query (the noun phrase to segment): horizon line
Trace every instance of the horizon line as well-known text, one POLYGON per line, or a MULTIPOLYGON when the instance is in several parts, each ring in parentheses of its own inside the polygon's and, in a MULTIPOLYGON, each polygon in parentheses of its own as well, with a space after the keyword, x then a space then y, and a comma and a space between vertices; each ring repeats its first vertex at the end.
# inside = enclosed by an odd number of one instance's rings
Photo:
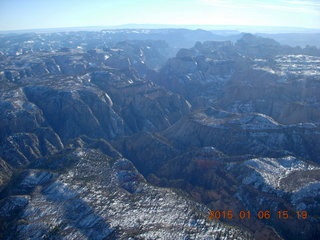
POLYGON ((284 33, 290 33, 287 31, 294 30, 301 30, 315 32, 320 32, 320 28, 303 27, 289 26, 282 26, 260 25, 222 25, 202 24, 147 24, 131 23, 126 24, 117 25, 95 26, 74 26, 60 27, 38 28, 28 28, 18 29, 0 30, 0 34, 7 33, 17 33, 48 32, 57 32, 61 30, 81 31, 81 29, 87 29, 86 31, 90 31, 89 29, 97 29, 94 31, 111 30, 148 29, 148 30, 165 29, 178 29, 201 30, 213 31, 215 30, 238 31, 240 31, 236 28, 245 28, 255 30, 259 29, 270 30, 266 32, 273 30, 282 30, 289 29, 284 33))

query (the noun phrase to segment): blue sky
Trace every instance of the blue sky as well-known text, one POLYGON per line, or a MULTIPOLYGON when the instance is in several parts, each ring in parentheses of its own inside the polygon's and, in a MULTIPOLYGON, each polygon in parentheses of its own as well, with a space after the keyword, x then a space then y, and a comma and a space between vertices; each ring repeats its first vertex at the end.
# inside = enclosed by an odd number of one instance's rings
POLYGON ((313 28, 320 28, 320 0, 224 0, 114 0, 91 0, 87 1, 75 0, 0 0, 0 30, 10 30, 44 28, 69 27, 92 26, 110 26, 126 24, 171 24, 178 25, 182 24, 195 25, 242 25, 265 26, 283 26, 313 28))

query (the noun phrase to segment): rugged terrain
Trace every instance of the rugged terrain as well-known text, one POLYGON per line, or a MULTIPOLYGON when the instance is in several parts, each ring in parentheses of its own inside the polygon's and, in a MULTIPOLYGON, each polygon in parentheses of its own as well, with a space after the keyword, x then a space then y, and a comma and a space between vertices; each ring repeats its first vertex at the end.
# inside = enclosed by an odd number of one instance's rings
POLYGON ((9 239, 315 239, 320 235, 320 98, 320 49, 284 46, 271 39, 245 34, 237 41, 203 41, 214 37, 204 31, 171 30, 119 31, 85 32, 43 34, 0 35, 0 110, 0 238, 9 239), (208 219, 208 209, 234 212, 233 218, 208 219), (271 219, 259 219, 256 214, 262 210, 271 212, 271 219), (252 219, 240 219, 237 214, 242 211, 250 211, 252 219), (180 40, 187 39, 179 47, 195 46, 178 50, 180 40), (280 212, 288 211, 290 216, 287 220, 280 212))

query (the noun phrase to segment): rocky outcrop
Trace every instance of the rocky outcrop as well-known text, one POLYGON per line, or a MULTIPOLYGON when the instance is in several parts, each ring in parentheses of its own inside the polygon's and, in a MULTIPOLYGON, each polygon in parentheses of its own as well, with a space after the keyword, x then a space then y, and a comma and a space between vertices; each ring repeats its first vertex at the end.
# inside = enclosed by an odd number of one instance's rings
POLYGON ((6 91, 3 89, 0 102, 2 110, 0 114, 1 118, 1 131, 0 135, 1 139, 3 139, 8 136, 15 133, 28 131, 32 131, 40 127, 45 126, 45 120, 43 117, 41 110, 27 99, 22 88, 18 88, 10 91, 6 91))
POLYGON ((1 157, 7 161, 11 166, 16 167, 23 166, 40 157, 51 155, 56 153, 62 149, 63 145, 59 137, 47 123, 43 115, 43 112, 34 104, 28 101, 22 88, 17 88, 19 89, 9 91, 2 95, 1 102, 2 109, 1 116, 1 142, 0 153, 1 157))
POLYGON ((184 115, 190 112, 190 104, 182 97, 157 86, 149 81, 144 81, 138 78, 129 78, 125 76, 119 78, 118 71, 114 72, 94 72, 92 75, 92 82, 101 89, 109 93, 115 105, 114 107, 132 132, 142 131, 149 131, 162 130, 170 126, 184 115))
POLYGON ((316 199, 319 194, 319 183, 320 179, 318 175, 320 170, 318 165, 309 164, 290 156, 282 158, 272 159, 266 158, 252 159, 245 161, 239 165, 237 164, 230 164, 228 168, 242 185, 237 191, 236 195, 245 206, 255 212, 257 212, 261 209, 252 207, 258 205, 258 202, 270 210, 272 217, 270 221, 273 226, 285 236, 289 239, 311 239, 315 238, 320 229, 317 225, 311 226, 310 222, 318 222, 317 212, 319 208, 319 204, 316 199), (278 213, 284 210, 289 212, 289 221, 279 220, 284 217, 278 213), (301 221, 302 218, 300 214, 304 211, 310 214, 306 221, 301 221), (260 192, 259 196, 253 197, 251 196, 256 195, 256 191, 260 192), (283 199, 288 199, 289 201, 284 202, 283 199), (299 176, 298 179, 292 176, 299 176))
POLYGON ((6 185, 7 184, 8 184, 11 178, 13 171, 11 167, 2 159, 0 157, 0 193, 6 185))
POLYGON ((231 78, 226 86, 223 97, 216 102, 218 107, 231 111, 240 113, 257 112, 263 113, 274 118, 281 123, 286 124, 293 124, 307 122, 317 122, 320 116, 318 111, 319 103, 319 98, 315 91, 320 87, 318 79, 318 75, 313 76, 308 74, 311 72, 308 68, 315 64, 311 62, 306 64, 300 69, 305 69, 300 72, 293 70, 291 75, 287 69, 291 66, 284 66, 286 61, 292 61, 285 58, 278 59, 278 66, 274 67, 275 71, 270 68, 256 67, 256 69, 248 69, 231 78), (284 71, 287 73, 284 76, 284 71))
POLYGON ((63 145, 59 137, 52 129, 48 128, 38 128, 35 132, 31 133, 17 133, 9 136, 3 141, 3 145, 0 152, 2 157, 11 165, 15 167, 22 167, 37 159, 45 156, 49 156, 58 152, 63 149, 63 145))
POLYGON ((229 155, 237 155, 250 154, 262 156, 271 156, 285 154, 290 152, 297 156, 314 161, 319 163, 319 157, 318 146, 320 143, 319 126, 315 124, 302 124, 285 126, 278 123, 268 116, 260 114, 247 114, 241 115, 231 114, 224 116, 218 111, 210 109, 204 112, 199 112, 192 115, 181 120, 164 132, 165 136, 176 144, 180 148, 213 146, 229 155))
POLYGON ((55 131, 61 136, 64 141, 77 137, 81 135, 86 135, 90 137, 100 137, 111 138, 123 133, 123 123, 121 118, 113 111, 109 96, 104 92, 92 90, 72 89, 56 89, 43 86, 32 86, 24 88, 27 96, 29 100, 37 105, 43 112, 44 116, 55 131))
POLYGON ((237 66, 237 60, 243 58, 235 51, 231 42, 205 42, 202 44, 198 42, 192 49, 181 49, 177 54, 175 58, 169 59, 166 65, 160 70, 157 83, 167 88, 184 96, 195 106, 203 106, 203 103, 207 102, 208 100, 206 96, 210 94, 211 101, 221 97, 223 88, 228 80, 235 71, 237 66))

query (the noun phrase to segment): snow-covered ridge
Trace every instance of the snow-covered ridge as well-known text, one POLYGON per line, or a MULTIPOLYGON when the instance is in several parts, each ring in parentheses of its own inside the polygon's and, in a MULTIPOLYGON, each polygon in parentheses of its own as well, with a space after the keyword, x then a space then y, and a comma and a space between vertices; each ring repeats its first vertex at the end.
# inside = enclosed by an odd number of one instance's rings
POLYGON ((277 74, 281 76, 289 75, 306 76, 320 76, 320 57, 298 54, 300 55, 282 55, 276 56, 275 61, 275 66, 269 66, 265 60, 261 59, 254 59, 254 63, 253 68, 259 70, 265 71, 273 74, 277 74))
POLYGON ((277 68, 283 73, 296 75, 313 76, 320 76, 320 57, 304 55, 286 55, 284 56, 279 56, 274 60, 277 64, 277 68))
POLYGON ((275 129, 279 129, 282 125, 280 124, 270 117, 264 114, 259 113, 255 113, 243 115, 239 115, 228 113, 227 112, 222 116, 224 117, 216 116, 216 113, 212 116, 202 113, 197 113, 195 116, 195 120, 198 122, 208 126, 214 127, 218 127, 219 125, 232 124, 239 125, 242 129, 247 130, 252 130, 275 129))
POLYGON ((295 171, 304 171, 309 170, 320 169, 319 167, 313 165, 307 164, 307 163, 296 158, 291 156, 289 156, 282 158, 258 158, 247 160, 242 164, 254 170, 252 174, 244 178, 242 182, 245 184, 253 184, 257 187, 263 184, 268 185, 274 189, 278 189, 286 192, 287 190, 281 184, 281 180, 287 177, 291 173, 295 171))
POLYGON ((231 122, 238 123, 239 123, 243 129, 259 130, 260 129, 275 129, 279 128, 280 124, 270 117, 264 114, 258 113, 253 113, 255 114, 250 114, 244 115, 240 118, 231 122))

